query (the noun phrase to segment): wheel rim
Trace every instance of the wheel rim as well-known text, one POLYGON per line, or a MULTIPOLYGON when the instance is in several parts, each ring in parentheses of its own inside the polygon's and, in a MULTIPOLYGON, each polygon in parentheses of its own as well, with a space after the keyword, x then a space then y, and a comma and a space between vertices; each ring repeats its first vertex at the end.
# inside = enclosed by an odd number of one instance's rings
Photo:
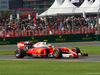
POLYGON ((77 50, 75 49, 72 50, 75 52, 77 52, 77 50))
POLYGON ((19 55, 19 51, 17 49, 16 54, 17 58, 19 55))
POLYGON ((54 53, 55 58, 58 54, 58 51, 56 50, 54 53))

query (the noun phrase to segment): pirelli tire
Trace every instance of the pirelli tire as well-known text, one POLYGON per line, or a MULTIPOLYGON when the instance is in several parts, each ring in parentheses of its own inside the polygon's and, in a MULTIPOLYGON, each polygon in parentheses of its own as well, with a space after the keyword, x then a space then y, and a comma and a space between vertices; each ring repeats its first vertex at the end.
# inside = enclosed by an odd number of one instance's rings
POLYGON ((80 49, 78 47, 74 47, 72 50, 78 54, 79 53, 81 53, 80 49))
MULTIPOLYGON (((76 53, 79 54, 77 53, 81 53, 80 49, 78 47, 74 47, 72 50, 76 53)), ((72 58, 78 58, 79 56, 75 57, 72 58)))
POLYGON ((23 58, 25 56, 26 52, 22 49, 16 49, 15 52, 15 57, 18 58, 23 58))
POLYGON ((62 58, 62 50, 58 48, 56 48, 53 52, 53 57, 57 59, 58 58, 62 58))
POLYGON ((81 52, 79 48, 78 47, 74 47, 76 48, 72 48, 74 49, 72 50, 78 54, 79 53, 81 53, 81 55, 84 56, 88 56, 88 53, 82 53, 81 52))

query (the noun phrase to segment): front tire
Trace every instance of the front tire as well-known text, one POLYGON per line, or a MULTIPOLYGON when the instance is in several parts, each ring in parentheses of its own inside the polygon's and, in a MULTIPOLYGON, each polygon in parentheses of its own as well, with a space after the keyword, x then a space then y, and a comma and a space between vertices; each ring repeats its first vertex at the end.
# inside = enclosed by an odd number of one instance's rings
POLYGON ((53 57, 56 58, 62 58, 62 50, 58 48, 54 50, 53 53, 53 57))
POLYGON ((15 57, 18 58, 23 58, 25 55, 25 51, 22 49, 16 49, 15 52, 15 57))
POLYGON ((73 48, 72 50, 78 54, 79 53, 81 53, 80 49, 77 47, 73 48))
MULTIPOLYGON (((81 53, 80 49, 77 47, 75 47, 71 50, 78 54, 79 53, 81 53)), ((72 58, 78 58, 79 56, 75 57, 72 58)))

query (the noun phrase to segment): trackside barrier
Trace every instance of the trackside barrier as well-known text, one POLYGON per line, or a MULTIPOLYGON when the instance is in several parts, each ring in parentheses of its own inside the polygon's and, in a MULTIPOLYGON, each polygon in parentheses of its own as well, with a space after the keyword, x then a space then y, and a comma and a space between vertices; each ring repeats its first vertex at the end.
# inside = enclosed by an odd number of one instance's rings
POLYGON ((96 35, 96 40, 99 41, 100 41, 100 34, 96 34, 95 37, 96 35))
MULTIPOLYGON (((93 33, 79 34, 67 34, 69 33, 65 34, 53 35, 46 35, 44 34, 45 32, 40 33, 45 35, 38 35, 38 32, 35 32, 33 33, 37 35, 35 36, 28 36, 14 37, 1 37, 0 40, 0 45, 7 44, 17 44, 17 42, 22 41, 33 41, 35 43, 41 41, 47 41, 49 43, 54 43, 67 42, 77 42, 84 41, 82 42, 87 41, 94 41, 93 36, 94 38, 93 33)), ((26 31, 27 33, 21 35, 27 35, 25 34, 30 35, 32 34, 28 34, 30 33, 26 31)))
MULTIPOLYGON (((97 28, 87 29, 89 28, 84 28, 82 29, 73 29, 75 30, 69 29, 60 29, 56 30, 52 29, 53 30, 48 29, 47 31, 47 35, 52 35, 65 34, 77 34, 90 33, 95 33, 96 30, 97 32, 97 28)), ((21 30, 20 32, 20 36, 33 36, 46 35, 46 30, 21 30)), ((4 31, 0 32, 0 37, 18 37, 18 35, 19 31, 15 31, 11 30, 13 31, 4 31)))

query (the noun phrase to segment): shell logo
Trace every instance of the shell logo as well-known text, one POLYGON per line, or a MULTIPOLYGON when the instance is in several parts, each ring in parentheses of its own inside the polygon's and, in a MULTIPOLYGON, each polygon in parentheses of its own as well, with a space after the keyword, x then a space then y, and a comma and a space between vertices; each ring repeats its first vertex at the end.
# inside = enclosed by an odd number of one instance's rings
POLYGON ((38 53, 41 53, 41 49, 40 50, 39 48, 38 53))

